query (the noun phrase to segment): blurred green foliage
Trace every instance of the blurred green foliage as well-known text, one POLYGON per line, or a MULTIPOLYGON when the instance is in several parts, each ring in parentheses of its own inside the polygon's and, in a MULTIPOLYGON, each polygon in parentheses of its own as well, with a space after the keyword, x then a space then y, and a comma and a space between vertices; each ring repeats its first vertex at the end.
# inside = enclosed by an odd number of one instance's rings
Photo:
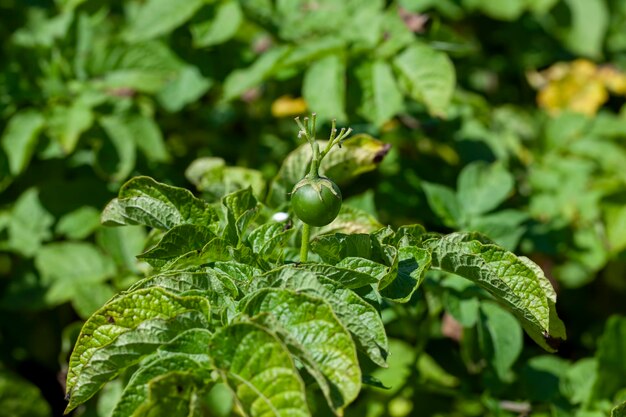
MULTIPOLYGON (((576 108, 537 106, 536 92, 555 79, 532 82, 539 72, 559 62, 586 58, 596 67, 626 71, 626 3, 620 0, 188 0, 176 3, 170 0, 0 0, 0 344, 0 407, 17 416, 59 415, 64 406, 61 380, 81 321, 117 292, 130 287, 147 268, 134 257, 153 241, 142 227, 107 229, 99 225, 99 212, 130 175, 143 174, 180 186, 195 185, 210 202, 247 183, 277 209, 285 199, 261 186, 278 172, 284 158, 298 143, 291 120, 305 106, 327 122, 332 118, 392 145, 379 155, 380 168, 341 186, 348 203, 370 212, 383 224, 423 223, 430 231, 477 230, 540 264, 557 288, 560 312, 570 333, 558 356, 543 356, 516 335, 517 329, 503 312, 478 301, 475 288, 446 275, 431 275, 408 306, 383 312, 392 342, 392 364, 379 378, 394 389, 366 391, 348 414, 373 416, 436 415, 518 415, 532 409, 533 415, 590 417, 608 414, 612 406, 626 399, 624 362, 626 273, 626 109, 620 88, 609 89, 603 106, 592 114, 575 113, 576 108), (41 388, 44 401, 33 386, 10 393, 28 381, 41 388)), ((119 389, 113 386, 95 401, 75 413, 103 417, 119 389)), ((565 85, 556 90, 564 96, 593 97, 565 85)))

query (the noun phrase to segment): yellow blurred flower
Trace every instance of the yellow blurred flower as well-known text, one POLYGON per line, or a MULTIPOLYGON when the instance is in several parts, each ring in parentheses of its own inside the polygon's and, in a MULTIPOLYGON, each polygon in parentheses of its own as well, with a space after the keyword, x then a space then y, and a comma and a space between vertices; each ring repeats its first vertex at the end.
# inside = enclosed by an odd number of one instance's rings
POLYGON ((538 105, 553 115, 565 110, 575 111, 589 115, 595 114, 598 110, 609 98, 609 92, 619 95, 626 95, 626 75, 611 66, 599 66, 588 60, 580 59, 568 63, 560 62, 541 72, 535 72, 528 74, 528 80, 533 87, 539 90, 537 97, 538 105))
POLYGON ((285 95, 278 98, 272 103, 271 110, 273 116, 277 118, 284 117, 295 116, 300 115, 306 112, 307 108, 307 104, 305 100, 300 97, 295 98, 285 95))

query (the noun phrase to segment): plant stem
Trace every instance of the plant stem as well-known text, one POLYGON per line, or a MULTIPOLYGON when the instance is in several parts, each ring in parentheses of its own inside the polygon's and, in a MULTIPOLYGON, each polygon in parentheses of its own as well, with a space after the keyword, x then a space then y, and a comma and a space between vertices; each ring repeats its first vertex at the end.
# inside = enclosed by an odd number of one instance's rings
POLYGON ((303 263, 307 262, 308 256, 309 247, 310 231, 310 227, 307 223, 303 223, 302 232, 301 244, 300 257, 300 263, 303 263))

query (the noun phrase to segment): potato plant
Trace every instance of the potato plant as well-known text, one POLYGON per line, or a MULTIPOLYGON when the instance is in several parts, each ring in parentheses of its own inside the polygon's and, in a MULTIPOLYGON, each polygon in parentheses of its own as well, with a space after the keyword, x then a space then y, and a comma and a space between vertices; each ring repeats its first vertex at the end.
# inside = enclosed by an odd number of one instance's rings
MULTIPOLYGON (((287 220, 274 220, 273 211, 256 199, 250 187, 226 194, 219 203, 210 204, 182 188, 162 184, 149 177, 136 177, 127 182, 102 212, 102 223, 112 226, 144 225, 152 229, 153 245, 137 256, 151 266, 148 276, 112 298, 85 322, 70 358, 67 380, 68 412, 95 395, 106 383, 126 372, 130 375, 111 416, 117 417, 136 415, 204 415, 203 397, 218 385, 228 386, 239 414, 254 416, 278 416, 341 415, 359 395, 364 384, 383 385, 371 375, 371 366, 386 367, 389 350, 387 333, 380 313, 389 307, 410 301, 431 269, 461 276, 479 288, 487 311, 508 311, 538 345, 551 352, 566 338, 565 329, 556 312, 556 293, 539 267, 528 258, 516 256, 481 235, 472 233, 432 234, 419 225, 407 225, 396 229, 382 227, 369 233, 319 233, 309 242, 309 226, 291 214, 287 220), (324 402, 309 400, 320 396, 324 402), (295 245, 302 244, 299 256, 295 245)), ((314 120, 301 126, 301 136, 306 136, 312 148, 311 171, 316 174, 322 160, 349 132, 333 130, 323 153, 319 152, 314 120)), ((363 222, 357 212, 350 221, 356 225, 363 222)))

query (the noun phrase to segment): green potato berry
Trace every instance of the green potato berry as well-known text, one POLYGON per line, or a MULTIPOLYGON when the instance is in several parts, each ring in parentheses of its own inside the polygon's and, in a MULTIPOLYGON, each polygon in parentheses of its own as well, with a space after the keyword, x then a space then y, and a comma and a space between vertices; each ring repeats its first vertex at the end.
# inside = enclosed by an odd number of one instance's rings
POLYGON ((342 196, 339 187, 332 181, 325 177, 318 177, 316 178, 305 178, 296 184, 291 193, 291 203, 294 212, 299 219, 310 226, 324 226, 332 222, 337 216, 341 207, 342 201, 342 196))

